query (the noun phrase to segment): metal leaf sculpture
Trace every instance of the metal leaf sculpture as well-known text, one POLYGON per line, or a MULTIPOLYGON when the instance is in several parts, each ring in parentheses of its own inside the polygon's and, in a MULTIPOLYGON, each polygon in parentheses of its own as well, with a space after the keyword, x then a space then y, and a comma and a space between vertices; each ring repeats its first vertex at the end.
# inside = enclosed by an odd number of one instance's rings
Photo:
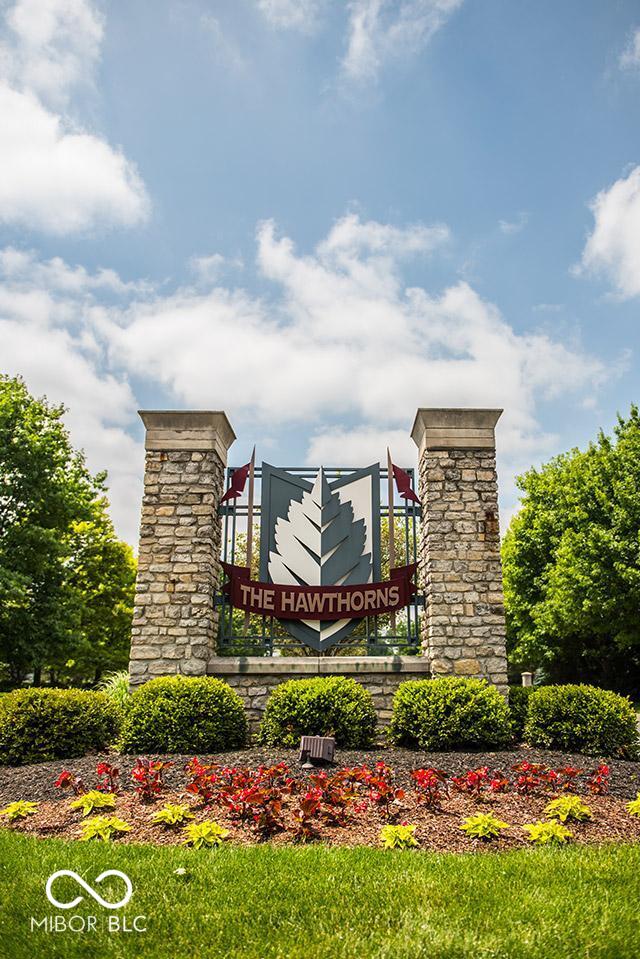
POLYGON ((279 518, 275 528, 276 552, 270 552, 269 573, 273 582, 291 585, 345 585, 366 582, 371 568, 371 553, 364 554, 366 532, 364 520, 354 520, 353 508, 350 502, 341 503, 338 492, 332 493, 321 469, 311 491, 304 494, 301 502, 291 500, 287 519, 279 518))
MULTIPOLYGON (((287 518, 279 518, 275 527, 276 550, 269 553, 269 574, 272 582, 287 585, 348 585, 367 582, 371 572, 371 553, 364 553, 366 538, 364 519, 355 520, 352 505, 347 501, 342 504, 338 492, 332 493, 321 468, 311 490, 305 493, 300 502, 292 500, 289 507, 287 518)), ((304 625, 317 635, 316 648, 322 648, 330 638, 343 630, 349 619, 334 622, 304 621, 304 625)))

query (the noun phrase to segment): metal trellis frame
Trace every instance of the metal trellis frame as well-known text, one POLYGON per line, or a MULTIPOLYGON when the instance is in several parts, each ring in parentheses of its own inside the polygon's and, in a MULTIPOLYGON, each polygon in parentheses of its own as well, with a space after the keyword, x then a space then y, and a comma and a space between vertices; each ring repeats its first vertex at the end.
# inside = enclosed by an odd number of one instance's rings
MULTIPOLYGON (((217 646, 218 655, 247 656, 317 655, 314 651, 290 635, 283 624, 272 617, 257 615, 245 616, 243 610, 233 609, 218 582, 216 593, 216 604, 219 615, 217 646)), ((420 652, 420 622, 424 599, 417 594, 413 601, 395 615, 395 630, 391 631, 392 618, 389 614, 364 617, 351 634, 321 655, 412 655, 420 652)), ((242 496, 221 506, 219 512, 222 518, 222 560, 231 564, 246 565, 246 535, 248 512, 247 491, 242 496)), ((396 531, 395 566, 418 562, 418 529, 421 513, 419 504, 395 496, 393 505, 394 527, 396 531)), ((253 513, 253 551, 252 574, 258 574, 256 557, 259 550, 261 513, 261 468, 256 465, 253 513)), ((389 518, 388 485, 388 468, 380 466, 380 499, 379 522, 389 518)), ((307 467, 285 467, 286 471, 309 481, 314 481, 319 469, 307 467)), ((323 467, 328 481, 356 472, 357 468, 323 467)), ((384 579, 390 573, 386 554, 386 538, 382 537, 382 574, 384 579)), ((226 489, 230 484, 236 467, 228 467, 226 471, 226 489)), ((414 468, 407 468, 414 489, 414 468)))

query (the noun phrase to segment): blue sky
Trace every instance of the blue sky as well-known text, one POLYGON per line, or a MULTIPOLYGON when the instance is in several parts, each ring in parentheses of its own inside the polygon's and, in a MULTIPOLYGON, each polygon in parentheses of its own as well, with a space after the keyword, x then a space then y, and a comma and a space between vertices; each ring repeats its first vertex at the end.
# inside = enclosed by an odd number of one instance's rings
POLYGON ((515 474, 589 438, 637 399, 637 324, 640 293, 640 12, 636 2, 498 2, 494 0, 142 0, 127 4, 79 0, 10 0, 0 6, 0 369, 23 374, 32 390, 67 404, 70 430, 94 469, 109 468, 114 518, 121 534, 135 543, 143 459, 137 408, 224 408, 239 436, 229 461, 242 464, 255 441, 259 457, 281 465, 360 464, 383 458, 388 441, 396 459, 412 466, 416 456, 408 435, 417 406, 504 406, 498 433, 503 524, 516 507, 515 474))

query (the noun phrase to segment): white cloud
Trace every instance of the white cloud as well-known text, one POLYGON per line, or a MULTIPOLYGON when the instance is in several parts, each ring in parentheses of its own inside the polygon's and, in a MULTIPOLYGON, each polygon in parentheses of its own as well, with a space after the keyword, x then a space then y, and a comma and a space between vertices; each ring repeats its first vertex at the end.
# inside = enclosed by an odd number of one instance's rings
POLYGON ((201 286, 190 285, 168 294, 151 291, 147 285, 126 284, 110 271, 88 272, 58 259, 39 261, 32 252, 6 248, 0 255, 0 369, 24 373, 31 388, 69 405, 74 441, 85 446, 93 469, 109 468, 114 512, 119 530, 135 544, 143 457, 130 432, 136 421, 131 381, 139 381, 161 394, 158 405, 226 409, 237 432, 282 441, 292 430, 306 439, 307 461, 358 464, 379 460, 388 444, 396 461, 410 466, 417 455, 408 435, 417 406, 504 406, 499 435, 503 467, 502 488, 512 489, 513 472, 550 450, 556 439, 541 428, 536 410, 542 401, 573 396, 579 405, 609 372, 598 360, 541 332, 516 333, 496 307, 463 282, 434 293, 403 282, 405 258, 434 255, 449 237, 445 227, 416 224, 404 228, 362 220, 352 214, 338 221, 314 250, 304 256, 271 222, 258 226, 257 264, 263 283, 272 283, 273 295, 262 298, 215 282, 216 259, 209 280, 201 286))
POLYGON ((218 253, 207 255, 192 257, 189 261, 189 267, 195 278, 198 283, 204 286, 208 286, 212 285, 216 282, 230 269, 239 269, 244 265, 240 258, 229 259, 218 253))
POLYGON ((317 26, 319 16, 325 4, 325 0, 257 0, 257 6, 266 19, 273 27, 288 29, 295 29, 305 33, 311 33, 317 26))
POLYGON ((621 297, 628 298, 640 295, 640 166, 636 166, 628 175, 617 180, 612 186, 601 191, 590 204, 595 220, 594 228, 584 248, 581 264, 583 270, 599 273, 607 277, 621 297))
POLYGON ((378 462, 386 462, 386 449, 389 448, 393 461, 398 465, 413 465, 416 458, 416 449, 407 429, 381 429, 371 425, 348 430, 341 428, 332 428, 318 432, 311 437, 307 451, 306 461, 309 465, 326 464, 344 464, 348 466, 365 466, 378 462))
POLYGON ((103 20, 98 10, 85 0, 17 0, 6 14, 6 36, 0 47, 5 76, 17 87, 31 90, 43 100, 57 106, 65 106, 73 88, 90 82, 93 67, 99 56, 103 32, 103 20))
POLYGON ((150 206, 144 185, 133 163, 98 136, 84 131, 66 110, 72 91, 82 82, 91 82, 93 65, 98 55, 102 31, 102 19, 88 0, 19 0, 6 12, 6 34, 0 52, 0 222, 59 235, 82 233, 97 227, 122 226, 129 227, 145 221, 150 206))
POLYGON ((512 235, 521 232, 528 223, 529 216, 527 212, 521 211, 515 220, 511 221, 504 220, 500 220, 498 225, 501 232, 507 235, 512 235))
POLYGON ((298 255, 291 238, 277 236, 273 223, 261 224, 258 233, 258 265, 264 277, 276 285, 276 297, 268 304, 244 293, 219 287, 203 294, 186 288, 171 296, 132 304, 126 313, 111 311, 102 317, 100 334, 110 342, 112 357, 138 376, 162 382, 184 405, 226 407, 235 418, 276 427, 298 423, 311 427, 332 420, 356 422, 356 429, 407 430, 417 405, 505 406, 505 437, 514 451, 540 443, 542 436, 534 411, 538 400, 593 387, 606 373, 599 361, 542 333, 517 334, 494 306, 483 300, 468 284, 458 283, 437 295, 403 285, 401 267, 405 253, 427 252, 434 244, 433 228, 415 226, 402 230, 375 223, 362 223, 353 215, 338 222, 310 256, 298 255))
POLYGON ((640 68, 640 28, 636 28, 630 36, 629 35, 627 46, 620 56, 619 60, 619 64, 622 69, 635 69, 640 68))
POLYGON ((347 50, 342 63, 343 71, 347 78, 359 82, 374 80, 387 61, 400 60, 414 55, 424 48, 435 32, 442 27, 457 8, 461 6, 463 0, 352 0, 349 4, 349 20, 347 50))
POLYGON ((119 295, 150 292, 151 288, 147 281, 124 282, 116 272, 110 269, 101 268, 91 275, 83 266, 71 267, 58 256, 46 261, 40 260, 34 250, 22 250, 12 247, 0 248, 0 276, 10 281, 14 286, 41 287, 69 293, 80 293, 88 291, 104 290, 119 295))

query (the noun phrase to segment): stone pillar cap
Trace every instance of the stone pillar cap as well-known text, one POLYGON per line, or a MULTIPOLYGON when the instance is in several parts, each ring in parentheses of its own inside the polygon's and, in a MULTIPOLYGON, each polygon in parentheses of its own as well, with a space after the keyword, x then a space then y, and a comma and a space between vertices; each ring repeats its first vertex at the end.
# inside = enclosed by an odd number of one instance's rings
POLYGON ((216 450, 225 463, 226 454, 236 437, 224 411, 194 410, 139 410, 139 414, 146 428, 145 449, 159 451, 179 451, 183 450, 202 451, 216 450))
POLYGON ((503 410, 499 409, 471 408, 418 408, 411 434, 412 438, 420 450, 425 449, 476 448, 495 448, 495 426, 503 410))

